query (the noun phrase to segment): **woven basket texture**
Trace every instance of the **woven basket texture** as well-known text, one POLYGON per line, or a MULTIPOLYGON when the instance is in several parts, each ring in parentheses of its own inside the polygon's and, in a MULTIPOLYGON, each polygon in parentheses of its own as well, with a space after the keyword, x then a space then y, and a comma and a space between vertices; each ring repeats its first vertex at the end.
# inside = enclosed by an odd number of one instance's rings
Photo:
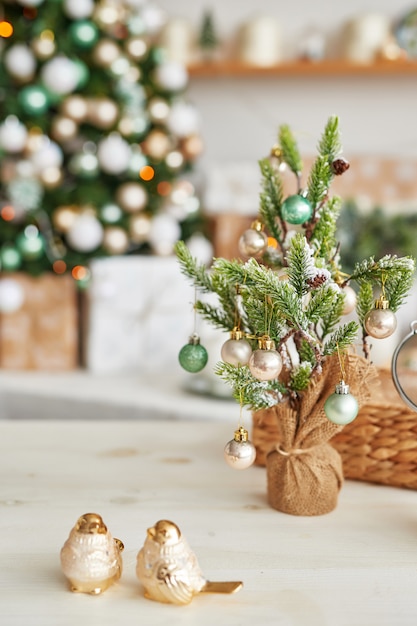
MULTIPOLYGON (((370 399, 362 406, 356 419, 334 436, 331 442, 342 457, 344 478, 412 489, 417 489, 417 412, 408 407, 401 399, 392 381, 390 370, 379 368, 378 379, 372 386, 370 399)), ((252 440, 257 450, 256 464, 265 466, 267 453, 280 441, 274 412, 265 409, 253 413, 252 440)))

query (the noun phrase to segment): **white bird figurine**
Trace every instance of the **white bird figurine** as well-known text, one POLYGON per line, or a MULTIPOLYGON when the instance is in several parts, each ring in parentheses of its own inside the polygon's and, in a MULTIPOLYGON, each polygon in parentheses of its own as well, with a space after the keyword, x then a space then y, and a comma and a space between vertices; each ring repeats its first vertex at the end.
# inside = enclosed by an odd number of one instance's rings
POLYGON ((104 591, 112 584, 120 578, 122 571, 122 560, 121 553, 124 547, 121 541, 112 537, 100 515, 93 513, 87 513, 80 517, 62 548, 60 555, 62 570, 69 581, 71 590, 75 592, 82 592, 97 595, 104 591))
POLYGON ((145 596, 150 599, 164 603, 183 605, 190 603, 193 597, 201 592, 232 593, 242 588, 242 582, 211 582, 206 580, 202 573, 194 553, 191 549, 175 523, 167 520, 160 520, 152 527, 147 530, 147 536, 143 546, 138 553, 136 570, 137 576, 145 589, 145 596))

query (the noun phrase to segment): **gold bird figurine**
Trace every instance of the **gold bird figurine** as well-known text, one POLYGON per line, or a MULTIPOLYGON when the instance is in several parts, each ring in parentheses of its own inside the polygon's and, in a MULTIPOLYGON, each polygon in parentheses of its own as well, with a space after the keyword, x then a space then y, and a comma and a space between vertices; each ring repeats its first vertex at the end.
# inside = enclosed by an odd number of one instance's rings
POLYGON ((211 582, 206 580, 202 573, 194 553, 191 549, 175 523, 167 520, 160 520, 152 527, 147 530, 147 536, 143 546, 138 553, 137 560, 136 574, 145 589, 145 597, 159 602, 183 605, 190 603, 193 597, 199 593, 205 592, 224 593, 234 593, 242 587, 242 582, 211 582))
POLYGON ((69 581, 71 590, 75 592, 82 592, 97 595, 104 591, 112 584, 120 578, 122 571, 122 560, 121 553, 124 547, 121 541, 112 537, 100 515, 93 513, 88 513, 81 516, 72 530, 61 551, 60 555, 62 570, 69 581))

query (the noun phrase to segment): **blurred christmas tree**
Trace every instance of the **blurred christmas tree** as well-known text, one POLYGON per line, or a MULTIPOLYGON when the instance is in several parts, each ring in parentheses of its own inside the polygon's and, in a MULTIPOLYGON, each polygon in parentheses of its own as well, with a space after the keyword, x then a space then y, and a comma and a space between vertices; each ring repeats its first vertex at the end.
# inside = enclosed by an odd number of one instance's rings
POLYGON ((203 15, 200 33, 199 38, 199 42, 200 48, 203 53, 205 58, 210 58, 214 51, 218 48, 219 44, 219 38, 218 38, 212 13, 210 11, 206 11, 203 15))
POLYGON ((20 270, 35 274, 51 269, 59 274, 78 266, 85 266, 92 257, 136 253, 170 254, 177 238, 187 239, 201 224, 200 204, 188 174, 202 147, 196 109, 184 99, 188 76, 182 65, 164 60, 163 51, 154 44, 166 16, 154 5, 138 0, 102 0, 7 0, 0 11, 0 99, 2 115, 0 122, 0 267, 4 270, 20 270))

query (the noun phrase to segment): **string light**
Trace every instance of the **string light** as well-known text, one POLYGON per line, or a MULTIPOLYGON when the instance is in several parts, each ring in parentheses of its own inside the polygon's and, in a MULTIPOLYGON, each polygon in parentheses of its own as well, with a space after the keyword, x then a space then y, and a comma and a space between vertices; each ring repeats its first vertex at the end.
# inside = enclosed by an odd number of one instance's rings
POLYGON ((146 181, 149 181, 153 179, 155 175, 155 171, 154 168, 148 165, 144 165, 146 166, 142 167, 139 173, 140 178, 141 178, 146 181))
POLYGON ((0 21, 0 37, 8 38, 12 36, 14 29, 11 23, 7 21, 0 21))
POLYGON ((88 276, 89 272, 87 268, 83 266, 78 265, 73 268, 71 273, 73 278, 76 280, 80 281, 85 280, 88 276))

